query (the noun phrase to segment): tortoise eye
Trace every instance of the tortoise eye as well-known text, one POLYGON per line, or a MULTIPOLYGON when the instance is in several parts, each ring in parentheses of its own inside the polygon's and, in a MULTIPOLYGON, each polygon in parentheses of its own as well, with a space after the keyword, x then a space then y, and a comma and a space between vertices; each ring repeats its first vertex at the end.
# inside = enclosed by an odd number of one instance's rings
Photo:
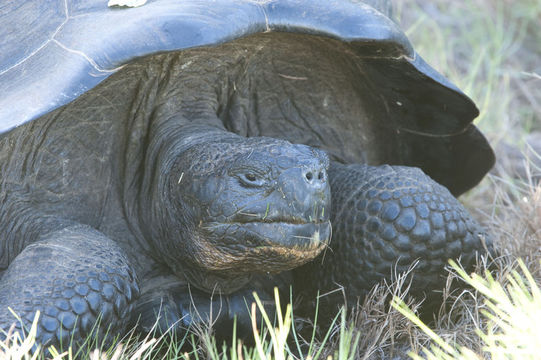
POLYGON ((239 179, 241 184, 245 187, 260 187, 264 185, 265 184, 265 180, 264 176, 258 176, 258 174, 251 172, 244 172, 238 175, 237 175, 239 179))

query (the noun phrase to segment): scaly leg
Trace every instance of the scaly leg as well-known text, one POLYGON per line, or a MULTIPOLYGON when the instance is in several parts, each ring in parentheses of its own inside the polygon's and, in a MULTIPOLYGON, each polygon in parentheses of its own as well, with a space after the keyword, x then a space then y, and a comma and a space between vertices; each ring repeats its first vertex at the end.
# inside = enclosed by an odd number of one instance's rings
POLYGON ((133 323, 137 322, 139 328, 145 332, 154 330, 161 334, 167 331, 173 331, 178 338, 184 336, 186 332, 198 328, 203 329, 211 324, 214 335, 220 340, 230 340, 235 317, 237 326, 236 333, 239 338, 248 339, 252 338, 251 304, 254 300, 252 293, 256 291, 264 305, 267 313, 272 320, 274 316, 274 301, 271 294, 275 283, 272 279, 264 276, 256 277, 250 281, 250 286, 227 295, 223 294, 211 294, 200 290, 175 276, 167 268, 155 268, 152 272, 146 275, 143 280, 142 294, 137 303, 134 313, 138 318, 132 318, 133 323))
POLYGON ((76 346, 89 335, 96 324, 96 320, 100 319, 94 331, 101 340, 106 334, 114 336, 124 331, 135 300, 139 293, 135 274, 122 250, 111 240, 101 233, 87 226, 76 225, 51 233, 39 242, 27 246, 10 265, 0 280, 0 328, 7 332, 12 323, 16 323, 16 330, 20 331, 22 326, 29 329, 37 311, 40 311, 37 333, 37 341, 45 346, 66 347, 72 338, 76 346), (21 317, 23 324, 19 323, 9 311, 8 306, 21 317))
MULTIPOLYGON (((332 197, 331 220, 334 232, 328 250, 319 258, 297 272, 296 283, 309 284, 301 288, 313 295, 317 288, 322 293, 344 286, 349 303, 353 305, 360 296, 361 300, 373 286, 384 279, 390 279, 395 267, 397 272, 405 272, 415 261, 419 261, 413 272, 411 294, 429 296, 433 290, 442 288, 445 283, 445 266, 449 259, 459 259, 465 268, 472 268, 476 255, 491 251, 492 246, 484 231, 450 192, 423 173, 420 169, 401 166, 370 166, 357 164, 347 165, 333 163, 329 172, 332 197)), ((330 302, 343 301, 340 295, 330 302)))

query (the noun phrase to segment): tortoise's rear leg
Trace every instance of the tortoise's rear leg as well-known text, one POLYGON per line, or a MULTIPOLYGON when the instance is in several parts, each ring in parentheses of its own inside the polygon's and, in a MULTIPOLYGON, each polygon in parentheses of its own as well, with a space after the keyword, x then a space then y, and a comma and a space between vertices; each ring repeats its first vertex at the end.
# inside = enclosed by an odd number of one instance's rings
POLYGON ((376 284, 385 278, 390 280, 395 268, 398 273, 407 271, 413 263, 418 262, 413 271, 411 294, 433 297, 433 290, 443 288, 446 272, 444 268, 449 259, 460 259, 463 266, 470 269, 475 262, 476 255, 491 251, 491 243, 483 230, 451 193, 417 168, 398 166, 370 166, 357 164, 347 165, 333 163, 328 173, 331 183, 332 203, 331 220, 333 228, 333 236, 328 251, 298 273, 296 278, 305 283, 317 278, 317 283, 312 282, 309 286, 324 292, 343 286, 350 301, 354 303, 357 297, 362 297, 376 284))
MULTIPOLYGON (((77 347, 93 330, 100 340, 114 336, 125 330, 131 310, 139 292, 134 272, 122 251, 114 242, 101 233, 89 227, 80 225, 70 227, 49 234, 44 239, 25 248, 9 266, 0 281, 0 326, 6 333, 14 322, 17 331, 21 331, 21 325, 9 311, 8 306, 21 317, 24 326, 28 331, 37 311, 40 311, 36 340, 46 346, 53 345, 66 348, 72 339, 77 347)), ((5 332, 0 337, 5 338, 5 332)))

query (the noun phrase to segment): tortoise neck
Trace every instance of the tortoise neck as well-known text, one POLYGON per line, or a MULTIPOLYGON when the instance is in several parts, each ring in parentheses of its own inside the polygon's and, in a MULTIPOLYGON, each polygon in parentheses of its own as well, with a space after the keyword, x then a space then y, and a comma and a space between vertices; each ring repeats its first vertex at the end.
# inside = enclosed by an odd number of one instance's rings
POLYGON ((172 269, 176 272, 180 270, 180 274, 184 276, 190 285, 193 286, 202 291, 213 294, 227 295, 243 288, 252 280, 252 274, 235 274, 231 275, 224 272, 208 271, 203 271, 200 269, 183 268, 183 269, 172 269))

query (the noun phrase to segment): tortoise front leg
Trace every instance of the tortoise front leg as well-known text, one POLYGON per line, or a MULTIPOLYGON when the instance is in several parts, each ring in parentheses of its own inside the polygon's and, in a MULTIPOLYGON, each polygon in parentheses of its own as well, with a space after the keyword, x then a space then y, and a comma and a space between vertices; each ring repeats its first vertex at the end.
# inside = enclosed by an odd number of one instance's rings
POLYGON ((137 303, 133 313, 132 324, 136 323, 143 332, 155 331, 160 334, 170 331, 180 338, 186 335, 186 332, 203 329, 211 326, 213 333, 219 341, 231 339, 235 318, 237 338, 248 339, 252 338, 251 303, 255 302, 253 292, 257 293, 263 304, 268 315, 273 319, 274 315, 274 301, 271 295, 275 284, 272 279, 262 275, 260 280, 256 275, 250 282, 249 287, 227 294, 209 293, 201 290, 172 274, 166 267, 156 267, 143 278, 143 285, 141 289, 141 296, 137 303))
MULTIPOLYGON (((76 346, 82 342, 93 330, 101 341, 106 334, 114 336, 125 329, 134 301, 138 296, 138 291, 135 274, 122 250, 111 240, 101 233, 87 226, 76 225, 48 234, 44 239, 25 248, 10 265, 0 280, 0 328, 7 332, 11 325, 15 322, 17 331, 21 332, 21 325, 29 329, 37 311, 40 311, 37 333, 37 341, 45 346, 66 347, 72 338, 76 346), (9 311, 8 306, 22 318, 22 324, 17 321, 9 311), (98 317, 100 321, 94 330, 98 317)), ((5 332, 0 337, 5 338, 5 332)))
POLYGON ((332 203, 331 220, 333 228, 333 236, 328 250, 296 276, 304 282, 317 278, 317 282, 309 285, 323 293, 344 285, 348 299, 354 304, 358 297, 364 297, 373 286, 384 279, 390 280, 395 268, 400 273, 408 270, 413 263, 418 261, 413 272, 411 293, 429 295, 434 289, 443 288, 445 272, 444 268, 449 259, 460 259, 463 266, 468 268, 474 265, 476 254, 484 253, 491 245, 483 230, 450 192, 423 173, 420 169, 402 166, 370 166, 358 164, 345 165, 333 163, 328 173, 331 183, 332 203))

